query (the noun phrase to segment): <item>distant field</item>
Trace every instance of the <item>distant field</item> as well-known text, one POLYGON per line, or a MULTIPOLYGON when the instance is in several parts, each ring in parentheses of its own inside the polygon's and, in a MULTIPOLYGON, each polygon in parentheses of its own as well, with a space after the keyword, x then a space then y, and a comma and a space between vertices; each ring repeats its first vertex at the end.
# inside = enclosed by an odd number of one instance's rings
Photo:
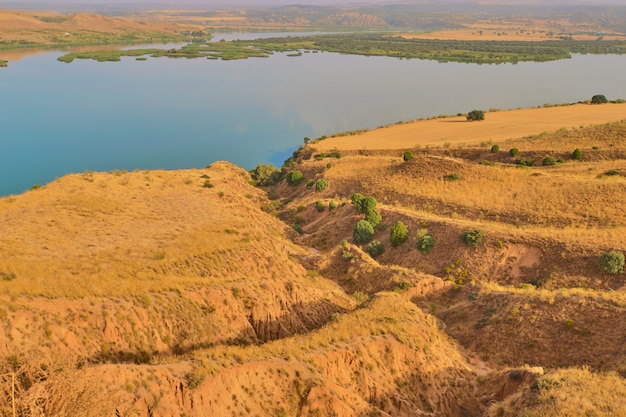
POLYGON ((513 20, 489 19, 469 24, 461 28, 422 33, 406 34, 402 37, 409 39, 469 40, 500 41, 542 41, 569 38, 576 40, 595 40, 601 38, 605 40, 626 40, 626 34, 618 33, 587 22, 574 22, 564 19, 527 19, 513 20))
POLYGON ((357 135, 328 138, 315 144, 316 149, 321 151, 334 149, 347 150, 376 149, 406 149, 417 146, 469 143, 488 141, 499 141, 533 135, 548 131, 605 123, 626 119, 626 104, 613 104, 599 105, 577 104, 576 105, 491 112, 487 112, 484 121, 476 122, 467 122, 464 116, 426 120, 403 124, 394 125, 370 131, 357 135))

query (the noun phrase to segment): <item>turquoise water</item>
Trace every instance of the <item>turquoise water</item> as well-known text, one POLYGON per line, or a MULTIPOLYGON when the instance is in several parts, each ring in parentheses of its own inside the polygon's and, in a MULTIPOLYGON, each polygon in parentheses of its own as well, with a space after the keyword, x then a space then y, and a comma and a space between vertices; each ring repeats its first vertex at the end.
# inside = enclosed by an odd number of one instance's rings
POLYGON ((19 193, 36 184, 44 184, 71 172, 145 169, 203 167, 217 160, 228 160, 249 169, 260 163, 273 163, 279 166, 307 136, 312 138, 341 131, 375 127, 403 120, 482 109, 523 107, 584 100, 595 94, 605 94, 609 99, 626 98, 626 84, 623 79, 626 56, 576 56, 572 59, 546 63, 527 63, 496 65, 462 64, 321 53, 310 53, 294 58, 279 53, 269 58, 232 61, 190 60, 160 58, 143 61, 128 58, 116 63, 77 61, 67 64, 56 61, 61 52, 46 52, 12 62, 0 72, 0 195, 19 193))

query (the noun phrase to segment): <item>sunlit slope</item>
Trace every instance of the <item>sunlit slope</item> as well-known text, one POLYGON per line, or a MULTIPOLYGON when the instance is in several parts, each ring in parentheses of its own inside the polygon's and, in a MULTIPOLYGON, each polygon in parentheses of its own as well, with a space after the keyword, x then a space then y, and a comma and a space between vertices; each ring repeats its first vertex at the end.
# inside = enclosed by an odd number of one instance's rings
POLYGON ((467 122, 465 116, 447 117, 393 125, 355 135, 333 137, 315 143, 314 148, 320 151, 337 150, 385 149, 406 149, 422 146, 440 146, 447 143, 456 146, 460 144, 475 144, 480 142, 501 141, 553 131, 563 128, 569 128, 606 123, 626 119, 626 103, 597 106, 585 104, 491 112, 486 112, 484 121, 476 122, 467 122))

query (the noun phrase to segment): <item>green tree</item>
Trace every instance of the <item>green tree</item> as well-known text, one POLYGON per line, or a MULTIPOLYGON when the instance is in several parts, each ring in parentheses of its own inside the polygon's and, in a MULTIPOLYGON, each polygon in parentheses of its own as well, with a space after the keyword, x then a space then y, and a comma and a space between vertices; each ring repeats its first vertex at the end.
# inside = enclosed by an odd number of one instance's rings
POLYGON ((375 258, 383 254, 385 250, 383 243, 377 240, 373 240, 375 241, 370 242, 366 248, 366 252, 373 258, 375 258))
POLYGON ((519 153, 519 152, 518 148, 511 148, 509 151, 510 156, 514 157, 518 155, 519 153))
POLYGON ((599 259, 599 265, 603 273, 610 274, 619 274, 624 272, 625 257, 622 252, 615 251, 611 251, 601 255, 599 259))
POLYGON ((375 233, 374 228, 368 221, 364 220, 360 220, 355 226, 353 232, 353 239, 355 243, 360 244, 366 243, 370 241, 373 237, 375 233))
POLYGON ((482 231, 477 229, 469 231, 468 231, 463 234, 462 237, 463 242, 469 246, 473 247, 477 247, 478 246, 482 243, 483 239, 484 236, 482 231))
POLYGON ((379 212, 375 209, 368 209, 365 214, 365 220, 368 221, 375 229, 382 221, 382 217, 379 212))
POLYGON ((491 149, 491 153, 498 153, 499 151, 499 145, 495 144, 496 145, 493 145, 491 149))
POLYGON ((273 185, 277 183, 280 178, 281 172, 278 168, 274 167, 273 164, 265 165, 267 164, 260 164, 249 172, 256 185, 262 186, 273 185))
POLYGON ((412 152, 410 151, 405 151, 403 155, 403 160, 405 161, 409 161, 409 160, 413 159, 414 156, 412 152))
POLYGON ((545 166, 549 166, 557 164, 556 163, 556 159, 551 156, 547 156, 549 157, 545 157, 542 161, 542 165, 545 166))
POLYGON ((601 95, 594 95, 591 99, 591 103, 594 104, 603 104, 608 102, 607 98, 603 95, 599 94, 601 95))
POLYGON ((323 179, 319 179, 315 184, 315 191, 317 192, 321 192, 327 189, 328 187, 328 183, 323 179))
POLYGON ((365 196, 359 193, 356 193, 351 196, 351 203, 356 207, 357 211, 358 212, 361 202, 365 197, 365 196))
POLYGON ((294 170, 294 171, 289 172, 286 176, 287 183, 291 185, 295 186, 300 184, 304 178, 302 172, 298 170, 294 170))
POLYGON ((393 226, 390 232, 390 239, 392 246, 396 247, 404 242, 408 239, 408 230, 405 224, 401 221, 397 221, 393 226))
POLYGON ((373 210, 376 208, 377 202, 373 197, 367 196, 369 197, 363 197, 363 198, 359 200, 358 205, 356 205, 356 209, 357 213, 361 214, 366 213, 371 210, 373 210))
POLYGON ((420 251, 425 254, 428 254, 433 248, 435 244, 434 238, 433 237, 429 235, 425 235, 418 240, 417 246, 420 251))
POLYGON ((578 148, 573 151, 572 158, 576 160, 581 160, 582 158, 582 151, 578 148))
POLYGON ((480 121, 485 119, 484 111, 480 110, 473 110, 468 113, 466 117, 467 121, 480 121))

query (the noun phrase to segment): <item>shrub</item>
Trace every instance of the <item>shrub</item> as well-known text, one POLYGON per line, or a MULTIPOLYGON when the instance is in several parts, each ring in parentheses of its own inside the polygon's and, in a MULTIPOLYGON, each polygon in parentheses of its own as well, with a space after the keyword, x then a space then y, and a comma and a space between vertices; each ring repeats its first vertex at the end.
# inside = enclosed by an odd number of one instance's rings
POLYGON ((373 258, 375 258, 383 254, 385 250, 383 243, 377 240, 375 240, 368 244, 366 248, 366 252, 373 258))
POLYGON ((604 175, 611 176, 617 176, 621 175, 620 172, 614 169, 610 169, 604 173, 604 175))
POLYGON ((468 246, 475 247, 479 246, 482 242, 484 236, 482 231, 477 229, 470 231, 466 232, 462 235, 462 239, 464 243, 468 245, 468 246))
POLYGON ((213 188, 214 186, 210 181, 210 179, 206 179, 204 185, 203 183, 203 187, 208 188, 213 188))
POLYGON ((403 159, 404 161, 408 161, 412 159, 413 159, 414 154, 410 151, 405 151, 403 155, 403 159))
POLYGON ((307 189, 311 189, 315 183, 311 178, 310 180, 308 180, 306 185, 307 187, 307 189))
POLYGON ((315 184, 315 191, 317 192, 321 192, 327 189, 328 187, 328 183, 323 179, 319 179, 315 184))
POLYGON ((428 254, 433 248, 435 244, 434 238, 433 237, 429 235, 425 235, 418 240, 417 246, 420 251, 424 254, 428 254))
POLYGON ((534 160, 524 159, 520 159, 522 160, 517 161, 517 164, 523 166, 533 166, 534 164, 534 160))
POLYGON ((610 274, 619 274, 624 272, 625 257, 622 252, 614 251, 610 251, 600 256, 599 261, 599 265, 603 273, 610 274))
POLYGON ((369 242, 373 237, 375 232, 373 227, 368 221, 364 220, 360 220, 355 226, 353 233, 353 239, 355 243, 360 244, 369 242))
POLYGON ((518 155, 519 153, 519 152, 518 148, 511 148, 509 151, 510 156, 514 157, 518 155))
POLYGON ((545 166, 551 166, 556 164, 556 159, 551 156, 547 156, 549 157, 545 157, 542 161, 542 165, 545 166))
POLYGON ((323 212, 325 209, 325 203, 319 200, 315 202, 315 205, 318 212, 323 212))
POLYGON ((475 121, 484 120, 484 111, 480 110, 473 110, 468 113, 466 117, 467 121, 475 121))
POLYGON ((300 224, 296 223, 293 225, 294 231, 295 229, 298 234, 302 234, 304 233, 302 228, 300 224))
POLYGON ((382 221, 382 217, 379 212, 375 209, 369 209, 365 214, 365 220, 368 221, 375 229, 382 221))
POLYGON ((460 178, 458 174, 457 173, 453 173, 444 177, 445 180, 450 181, 455 181, 459 179, 460 178))
POLYGON ((572 158, 576 160, 581 160, 582 158, 582 151, 578 148, 574 150, 572 154, 572 158))
POLYGON ((603 95, 594 95, 591 99, 591 103, 594 104, 601 104, 606 103, 608 102, 607 98, 603 95))
POLYGON ((357 208, 357 212, 361 204, 361 202, 365 197, 365 196, 359 193, 356 193, 351 196, 351 203, 357 208))
POLYGON ((408 238, 408 230, 402 221, 397 221, 393 226, 390 233, 390 238, 391 244, 395 247, 405 242, 408 238))
POLYGON ((295 186, 300 184, 304 178, 302 172, 298 170, 294 170, 294 171, 289 172, 286 176, 287 183, 290 185, 295 186))
POLYGON ((329 204, 329 211, 331 211, 335 209, 336 207, 336 203, 333 201, 332 200, 329 204))
POLYGON ((491 153, 498 153, 499 151, 499 145, 495 144, 496 145, 493 145, 491 149, 491 153))
POLYGON ((361 214, 366 213, 371 210, 374 210, 377 204, 377 201, 372 197, 364 197, 360 199, 356 205, 356 209, 357 213, 361 214))
POLYGON ((281 175, 281 171, 272 164, 267 165, 265 164, 258 164, 257 167, 250 171, 251 176, 254 181, 256 185, 262 186, 273 185, 277 183, 281 175))

